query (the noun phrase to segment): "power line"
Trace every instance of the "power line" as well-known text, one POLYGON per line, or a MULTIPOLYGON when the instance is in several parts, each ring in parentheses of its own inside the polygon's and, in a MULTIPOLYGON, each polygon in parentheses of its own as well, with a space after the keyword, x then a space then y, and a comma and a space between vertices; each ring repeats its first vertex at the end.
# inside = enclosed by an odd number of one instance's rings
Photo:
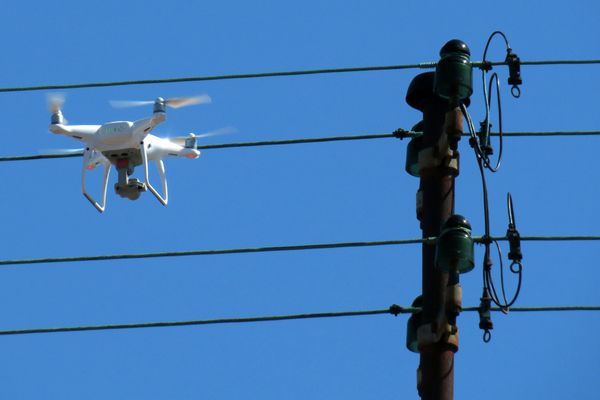
MULTIPOLYGON (((352 67, 346 68, 334 68, 288 71, 282 71, 255 73, 233 74, 216 75, 155 79, 114 81, 96 82, 68 84, 54 84, 34 86, 24 86, 0 88, 0 92, 15 92, 49 90, 79 89, 80 88, 103 87, 136 85, 174 83, 221 80, 242 79, 275 77, 342 73, 397 70, 412 69, 426 69, 435 68, 437 62, 424 62, 421 63, 381 66, 352 67)), ((542 60, 538 61, 521 61, 521 65, 549 65, 600 64, 600 60, 542 60)), ((497 66, 500 65, 507 65, 507 62, 486 62, 487 65, 497 66)), ((472 62, 473 67, 479 67, 484 64, 481 62, 472 62)))
MULTIPOLYGON (((371 134, 336 136, 312 138, 304 138, 277 140, 248 142, 228 143, 200 145, 196 147, 200 150, 229 148, 252 147, 278 145, 284 145, 343 141, 364 140, 373 139, 390 138, 399 137, 389 133, 382 134, 371 134)), ((83 151, 78 152, 71 152, 63 154, 44 154, 0 157, 0 162, 7 161, 17 161, 75 157, 82 157, 83 151)), ((403 137, 412 137, 421 134, 418 132, 405 132, 403 137)))
MULTIPOLYGON (((313 250, 341 248, 375 247, 380 246, 416 244, 432 244, 436 242, 436 237, 422 238, 396 240, 351 242, 311 244, 280 246, 202 250, 176 251, 145 253, 138 253, 68 257, 53 257, 26 259, 0 260, 0 265, 17 265, 51 263, 82 262, 133 259, 213 255, 234 254, 313 250)), ((600 236, 522 236, 520 241, 600 241, 600 236)), ((506 241, 507 237, 492 237, 487 239, 483 237, 474 237, 473 240, 478 243, 484 243, 488 240, 506 241)))
MULTIPOLYGON (((522 236, 520 241, 596 241, 600 240, 600 236, 573 235, 575 236, 522 236)), ((483 237, 474 238, 474 241, 481 243, 484 243, 485 241, 483 237)), ((509 240, 505 237, 492 237, 491 240, 509 240)))
POLYGON ((67 154, 42 154, 28 155, 6 156, 0 157, 0 162, 22 161, 26 161, 44 159, 68 158, 73 157, 81 157, 83 154, 83 152, 74 152, 67 154))
POLYGON ((339 73, 395 70, 407 69, 424 68, 431 68, 435 67, 435 63, 422 63, 418 64, 393 65, 385 66, 375 66, 325 69, 282 71, 255 73, 233 74, 216 75, 155 79, 114 81, 68 84, 61 84, 0 88, 0 92, 12 92, 65 89, 72 89, 96 87, 124 86, 131 85, 174 83, 202 81, 224 80, 239 79, 247 79, 271 77, 308 75, 339 73))
MULTIPOLYGON (((509 310, 511 312, 559 312, 582 311, 600 311, 600 306, 549 306, 545 307, 510 307, 509 310)), ((466 307, 461 311, 478 311, 479 307, 466 307)), ((494 307, 490 310, 497 312, 503 312, 507 311, 498 307, 494 307)))
MULTIPOLYGON (((256 317, 226 318, 199 320, 174 321, 142 323, 78 326, 47 328, 18 329, 10 330, 0 330, 0 335, 46 334, 50 333, 130 329, 206 325, 266 322, 293 320, 346 317, 391 314, 396 316, 399 314, 408 314, 416 312, 421 308, 407 307, 402 307, 395 304, 386 309, 335 312, 315 313, 269 316, 256 317)), ((554 307, 519 307, 511 308, 510 311, 515 312, 547 312, 552 311, 556 312, 575 311, 600 311, 600 306, 556 306, 554 307)), ((470 312, 478 311, 478 307, 466 307, 462 311, 470 312)), ((493 308, 492 311, 502 311, 498 308, 493 308)))
MULTIPOLYGON (((521 61, 521 65, 533 65, 531 66, 538 65, 577 65, 596 64, 600 64, 600 59, 592 59, 590 60, 549 60, 527 61, 521 61)), ((498 63, 494 62, 490 65, 507 65, 507 62, 498 63)), ((482 65, 482 63, 473 63, 475 64, 479 64, 478 67, 482 65)))
POLYGON ((428 239, 408 239, 406 240, 372 241, 368 242, 348 242, 317 244, 294 245, 288 246, 277 246, 246 248, 240 248, 209 250, 176 251, 166 252, 126 254, 73 257, 41 258, 34 259, 12 260, 0 260, 0 265, 14 265, 65 262, 94 261, 125 259, 190 256, 233 254, 270 252, 312 250, 323 249, 378 246, 395 245, 422 243, 428 239))
MULTIPOLYGON (((330 318, 340 317, 361 316, 383 314, 390 314, 392 307, 387 309, 359 311, 316 313, 256 317, 234 318, 226 318, 203 320, 176 321, 143 323, 86 326, 68 327, 27 329, 19 330, 6 330, 0 331, 0 335, 13 335, 22 334, 45 333, 106 330, 166 327, 221 324, 234 323, 245 323, 275 321, 303 319, 330 318)), ((411 312, 400 308, 397 313, 411 312)), ((398 310, 396 306, 393 310, 398 310)))
MULTIPOLYGON (((350 135, 309 138, 304 138, 262 141, 229 143, 199 145, 196 149, 203 150, 232 148, 253 147, 317 143, 343 141, 367 140, 378 139, 401 138, 411 138, 422 134, 422 132, 402 131, 397 133, 350 135)), ((503 136, 508 137, 535 137, 558 136, 593 136, 600 135, 600 130, 592 131, 533 131, 511 132, 503 132, 503 136)), ((0 162, 21 161, 77 157, 83 156, 83 151, 60 154, 42 154, 28 155, 6 156, 0 157, 0 162)), ((497 133, 491 133, 490 136, 497 136, 497 133)), ((467 133, 462 136, 468 136, 467 133)))
MULTIPOLYGON (((564 136, 591 136, 600 135, 600 131, 596 130, 590 131, 533 131, 511 132, 503 132, 502 136, 509 137, 541 137, 564 136)), ((490 136, 499 136, 499 133, 489 133, 490 136)), ((470 134, 466 133, 462 136, 469 136, 470 134)))

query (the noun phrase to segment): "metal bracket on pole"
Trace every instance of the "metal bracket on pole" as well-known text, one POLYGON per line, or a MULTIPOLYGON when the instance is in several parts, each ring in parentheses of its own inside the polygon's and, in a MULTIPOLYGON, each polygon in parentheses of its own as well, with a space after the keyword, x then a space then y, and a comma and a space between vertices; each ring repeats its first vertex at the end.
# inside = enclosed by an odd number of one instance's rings
POLYGON ((419 166, 420 174, 423 174, 428 169, 440 167, 444 167, 449 169, 455 173, 455 176, 458 175, 459 167, 459 159, 458 152, 447 147, 441 152, 437 146, 435 147, 429 147, 424 149, 419 152, 419 166))
POLYGON ((457 283, 453 285, 446 288, 446 311, 452 314, 457 315, 462 311, 462 289, 461 284, 457 283))
POLYGON ((418 344, 419 350, 437 343, 444 343, 449 345, 457 350, 459 346, 458 329, 456 325, 451 325, 446 322, 439 324, 430 323, 422 325, 418 328, 417 332, 418 344), (434 325, 438 325, 437 330, 434 325))

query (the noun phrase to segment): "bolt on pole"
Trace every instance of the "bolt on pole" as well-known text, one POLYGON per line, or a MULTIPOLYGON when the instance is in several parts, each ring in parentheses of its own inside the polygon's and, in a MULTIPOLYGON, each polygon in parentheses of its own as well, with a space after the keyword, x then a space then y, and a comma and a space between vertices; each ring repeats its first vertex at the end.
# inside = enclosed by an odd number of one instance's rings
MULTIPOLYGON (((417 164, 412 166, 412 171, 418 170, 420 182, 417 198, 417 217, 420 221, 423 237, 439 237, 444 225, 454 213, 455 178, 459 172, 458 142, 463 131, 463 118, 460 109, 461 102, 468 106, 471 92, 471 69, 468 47, 462 41, 451 40, 440 51, 441 59, 435 72, 422 73, 415 77, 408 88, 406 100, 409 105, 423 112, 423 135, 412 148, 413 153, 418 151, 417 164)), ((461 291, 458 277, 461 268, 455 258, 445 258, 453 261, 442 267, 436 263, 436 244, 424 243, 422 249, 422 312, 418 318, 417 337, 417 347, 420 354, 420 363, 417 374, 417 389, 422 399, 453 399, 454 373, 454 354, 458 349, 458 332, 456 320, 461 308, 461 291)), ((456 216, 451 223, 458 226, 464 217, 456 216)), ((456 226, 449 226, 450 230, 457 230, 456 226)), ((407 155, 407 172, 409 167, 407 155)))

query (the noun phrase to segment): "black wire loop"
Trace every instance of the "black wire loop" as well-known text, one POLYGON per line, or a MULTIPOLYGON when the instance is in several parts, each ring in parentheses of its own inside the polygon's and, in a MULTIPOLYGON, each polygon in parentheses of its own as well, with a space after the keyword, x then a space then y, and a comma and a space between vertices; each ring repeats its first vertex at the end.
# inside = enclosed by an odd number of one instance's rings
POLYGON ((503 149, 503 134, 502 111, 502 106, 500 92, 500 81, 497 73, 493 73, 490 78, 488 86, 488 94, 486 108, 488 112, 485 119, 487 137, 486 139, 489 150, 483 149, 485 151, 484 164, 488 170, 495 173, 499 170, 502 161, 503 149), (495 82, 498 119, 498 125, 499 147, 498 158, 494 167, 492 167, 490 158, 489 157, 493 152, 493 148, 490 143, 491 125, 489 119, 489 110, 491 106, 492 96, 492 90, 494 81, 495 82))
POLYGON ((496 36, 500 36, 504 40, 506 51, 506 56, 505 61, 509 67, 509 75, 508 82, 511 86, 511 93, 513 97, 519 98, 521 94, 519 86, 522 82, 520 74, 520 68, 521 62, 519 57, 513 53, 506 35, 500 31, 494 31, 489 37, 486 43, 480 68, 482 72, 482 82, 485 111, 485 117, 481 124, 481 131, 479 137, 480 143, 477 149, 480 153, 485 168, 493 172, 497 172, 501 166, 503 147, 502 111, 500 95, 500 83, 498 73, 493 73, 487 82, 487 72, 492 69, 492 65, 487 59, 487 55, 492 39, 496 36), (489 139, 491 124, 490 122, 492 90, 494 81, 496 88, 496 92, 498 119, 499 152, 495 166, 492 166, 489 156, 494 152, 489 139))
POLYGON ((510 267, 509 267, 512 273, 517 274, 521 274, 522 272, 523 267, 521 262, 517 261, 513 261, 510 265, 510 267))
POLYGON ((483 340, 485 343, 489 343, 491 340, 491 331, 489 330, 485 330, 483 336, 483 340))
POLYGON ((521 91, 519 87, 515 85, 511 87, 511 95, 515 98, 520 98, 521 94, 521 91))
MULTIPOLYGON (((502 253, 500 246, 497 241, 491 239, 490 232, 489 209, 488 193, 485 172, 485 168, 484 155, 478 142, 472 119, 465 106, 461 104, 461 111, 466 120, 472 144, 481 176, 483 196, 484 222, 484 234, 481 241, 485 246, 485 252, 483 262, 483 282, 484 290, 488 291, 492 302, 504 313, 508 313, 509 308, 514 304, 520 292, 522 280, 522 268, 512 265, 510 271, 518 275, 518 279, 517 288, 513 296, 509 301, 506 295, 504 276, 504 269, 502 253), (496 246, 500 264, 500 293, 503 297, 500 297, 495 285, 492 274, 491 245, 492 241, 496 246)), ((514 214, 512 204, 512 199, 509 194, 509 230, 511 226, 516 230, 514 226, 514 214)))

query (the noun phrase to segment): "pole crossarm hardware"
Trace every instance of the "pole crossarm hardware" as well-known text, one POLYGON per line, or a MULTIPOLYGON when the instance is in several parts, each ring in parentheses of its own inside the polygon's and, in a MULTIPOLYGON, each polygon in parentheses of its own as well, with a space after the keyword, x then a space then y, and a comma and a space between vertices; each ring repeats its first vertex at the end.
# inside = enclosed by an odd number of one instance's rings
MULTIPOLYGON (((0 93, 13 92, 74 89, 98 87, 126 86, 133 85, 158 84, 222 80, 263 78, 272 77, 293 76, 327 74, 380 71, 402 70, 411 69, 431 69, 436 67, 437 62, 423 62, 420 63, 379 66, 373 66, 338 68, 332 68, 286 71, 214 75, 152 79, 131 80, 96 82, 68 84, 54 84, 31 86, 6 87, 0 88, 0 93)), ((593 59, 591 60, 545 60, 521 61, 521 65, 575 65, 600 64, 600 60, 593 59)), ((503 65, 507 65, 507 61, 499 62, 486 62, 485 65, 496 66, 503 65)), ((479 67, 485 64, 479 61, 471 63, 473 67, 479 67)))
MULTIPOLYGON (((318 143, 363 140, 401 138, 411 138, 422 135, 422 132, 407 131, 403 131, 399 134, 389 133, 350 135, 308 138, 304 138, 243 142, 198 145, 196 149, 203 150, 268 146, 318 143)), ((600 135, 600 130, 592 130, 590 131, 533 131, 511 132, 503 132, 503 136, 508 137, 523 137, 574 136, 596 136, 600 135)), ((83 150, 66 153, 56 154, 48 153, 42 154, 7 156, 0 156, 0 162, 21 161, 62 158, 81 157, 83 154, 83 150)), ((490 133, 491 136, 498 136, 498 133, 490 133)), ((461 136, 468 136, 467 132, 461 136)))
MULTIPOLYGON (((266 322, 328 318, 332 318, 377 315, 391 314, 395 316, 402 314, 412 314, 421 310, 421 308, 413 307, 402 307, 395 304, 386 309, 333 312, 310 313, 285 315, 251 317, 225 318, 197 320, 151 322, 141 323, 97 325, 22 329, 0 330, 0 336, 70 332, 113 330, 190 326, 266 322)), ((552 312, 585 311, 600 311, 600 306, 549 306, 545 307, 515 307, 510 309, 511 312, 552 312)), ((479 307, 466 307, 461 310, 467 312, 476 312, 479 307)), ((492 308, 492 311, 500 312, 500 308, 492 308)))

